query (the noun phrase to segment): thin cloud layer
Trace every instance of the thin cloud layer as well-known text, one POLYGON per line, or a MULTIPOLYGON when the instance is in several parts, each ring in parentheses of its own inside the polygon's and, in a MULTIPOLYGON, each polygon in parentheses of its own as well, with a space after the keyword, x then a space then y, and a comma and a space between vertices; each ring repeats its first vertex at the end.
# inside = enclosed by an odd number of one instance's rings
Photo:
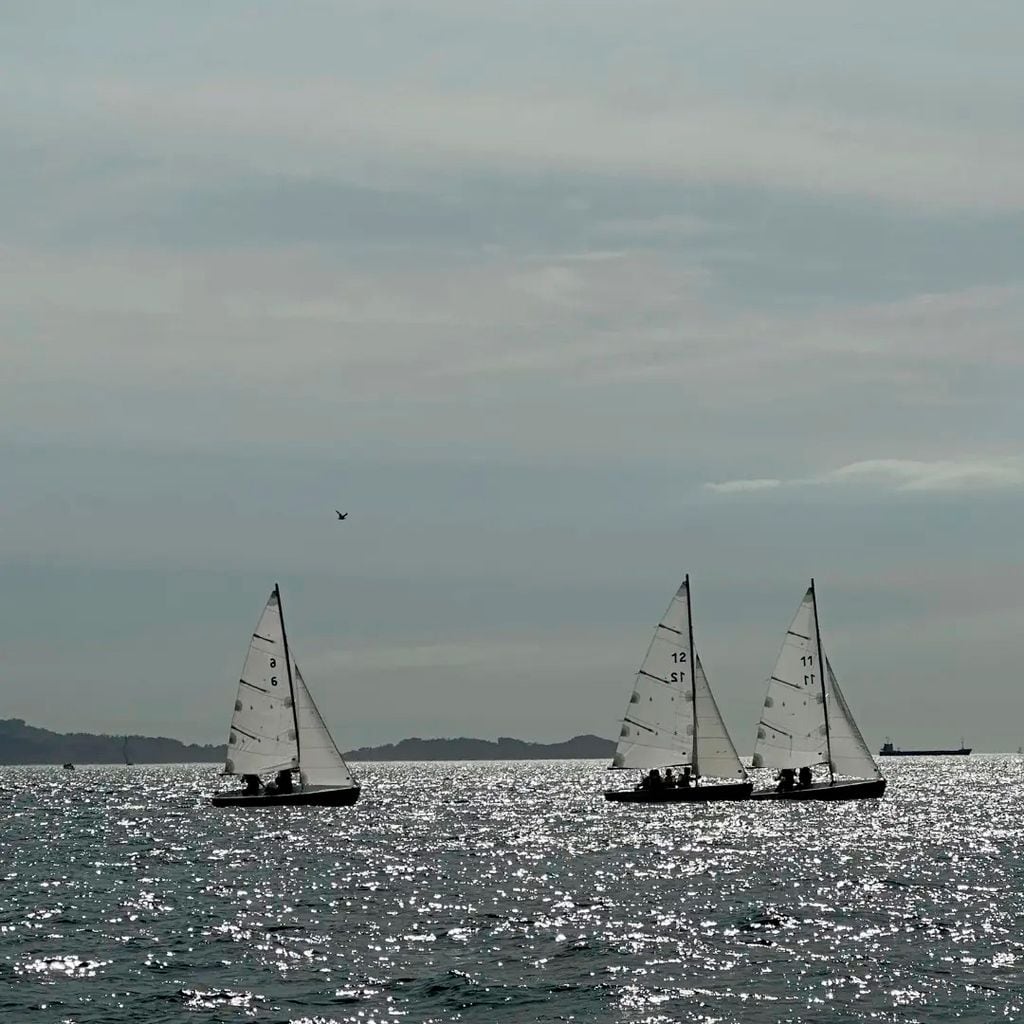
POLYGON ((962 492, 1024 489, 1024 461, 1019 459, 989 460, 933 460, 875 459, 856 462, 811 477, 784 479, 742 479, 704 484, 705 489, 714 493, 729 494, 802 487, 857 487, 869 490, 908 492, 962 492))
POLYGON ((430 173, 464 170, 626 175, 644 179, 804 191, 813 196, 852 197, 918 206, 1021 211, 1024 207, 1024 141, 994 125, 922 124, 919 118, 877 111, 870 118, 796 102, 780 105, 707 93, 680 81, 656 101, 596 91, 546 90, 540 93, 438 90, 418 85, 392 89, 298 77, 272 84, 256 79, 222 78, 156 87, 123 80, 75 82, 64 97, 58 123, 35 125, 36 136, 46 139, 75 128, 68 112, 91 113, 104 136, 148 159, 190 159, 222 164, 224 174, 257 167, 275 174, 339 174, 389 155, 389 161, 430 173))

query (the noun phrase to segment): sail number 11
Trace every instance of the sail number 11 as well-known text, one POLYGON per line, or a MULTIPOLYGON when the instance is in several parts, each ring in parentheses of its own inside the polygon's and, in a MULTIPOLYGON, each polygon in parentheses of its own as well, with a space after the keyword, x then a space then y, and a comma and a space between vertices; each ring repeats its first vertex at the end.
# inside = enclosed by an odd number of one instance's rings
MULTIPOLYGON (((801 656, 801 664, 805 667, 812 667, 814 662, 813 655, 801 656)), ((815 680, 815 675, 812 671, 812 673, 804 675, 804 686, 813 685, 815 680)))

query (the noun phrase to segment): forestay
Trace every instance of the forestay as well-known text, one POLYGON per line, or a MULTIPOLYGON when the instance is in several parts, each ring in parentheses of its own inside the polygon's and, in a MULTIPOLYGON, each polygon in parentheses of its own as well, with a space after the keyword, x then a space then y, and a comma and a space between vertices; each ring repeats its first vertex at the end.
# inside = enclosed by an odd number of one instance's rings
POLYGON ((818 641, 815 619, 813 590, 809 588, 787 633, 769 682, 757 735, 753 759, 753 767, 794 768, 827 763, 826 721, 818 662, 818 641))
POLYGON ((881 773, 855 722, 837 681, 828 658, 826 658, 830 747, 833 773, 840 775, 871 779, 881 778, 881 773))
POLYGON ((645 657, 638 671, 611 767, 648 769, 691 763, 693 722, 689 665, 689 620, 686 586, 685 582, 678 590, 657 627, 645 657))
POLYGON ((225 774, 242 775, 267 773, 296 766, 298 753, 294 717, 285 656, 283 628, 277 589, 271 595, 252 638, 241 675, 229 735, 225 774))
POLYGON ((300 778, 304 787, 346 787, 354 785, 353 778, 326 725, 296 665, 293 660, 293 676, 300 745, 300 778))

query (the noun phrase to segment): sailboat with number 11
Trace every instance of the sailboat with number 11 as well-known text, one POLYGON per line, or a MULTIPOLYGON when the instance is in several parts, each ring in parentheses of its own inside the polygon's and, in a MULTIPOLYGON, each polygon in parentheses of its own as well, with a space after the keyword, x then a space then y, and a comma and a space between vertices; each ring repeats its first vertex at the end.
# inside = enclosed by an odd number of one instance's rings
POLYGON ((753 799, 844 800, 881 797, 887 786, 858 728, 824 650, 820 632, 815 584, 813 578, 787 633, 769 681, 754 751, 753 768, 778 768, 778 787, 754 792, 753 799), (813 769, 822 765, 829 771, 827 780, 815 779, 813 769))

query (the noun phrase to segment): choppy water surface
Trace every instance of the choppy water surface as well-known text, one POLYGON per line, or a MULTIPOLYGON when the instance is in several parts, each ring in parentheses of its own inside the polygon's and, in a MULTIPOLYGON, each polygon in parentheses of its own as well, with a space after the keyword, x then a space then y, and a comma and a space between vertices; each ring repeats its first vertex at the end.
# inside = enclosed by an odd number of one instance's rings
POLYGON ((0 1020, 109 1021, 547 1021, 706 1022, 1014 1020, 1024 1016, 1024 761, 1015 756, 885 761, 890 788, 882 802, 631 807, 604 802, 605 766, 588 761, 360 765, 365 798, 354 808, 244 811, 212 809, 205 801, 215 767, 0 768, 0 1020))

